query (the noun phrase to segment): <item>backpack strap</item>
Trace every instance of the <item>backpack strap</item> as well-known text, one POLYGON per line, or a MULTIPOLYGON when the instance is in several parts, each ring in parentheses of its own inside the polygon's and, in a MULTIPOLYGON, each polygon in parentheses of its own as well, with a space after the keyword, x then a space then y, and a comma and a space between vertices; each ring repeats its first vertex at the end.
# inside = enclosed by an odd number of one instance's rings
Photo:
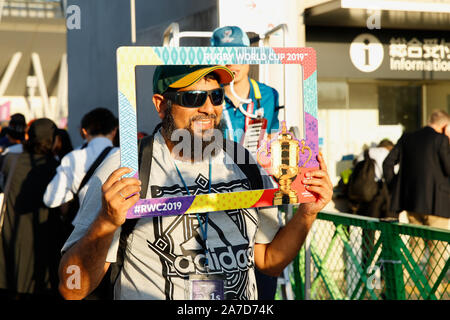
POLYGON ((141 190, 140 194, 142 199, 146 198, 148 187, 149 180, 152 161, 153 149, 154 135, 150 135, 143 138, 139 140, 138 148, 139 178, 142 183, 141 186, 141 190))
POLYGON ((64 217, 64 221, 68 221, 70 226, 71 222, 72 223, 76 216, 80 206, 79 199, 79 194, 81 190, 87 183, 94 173, 97 168, 103 161, 114 146, 108 146, 103 150, 91 165, 86 173, 83 178, 76 192, 73 196, 73 199, 68 202, 69 206, 69 211, 68 209, 67 217, 64 217))
POLYGON ((85 185, 89 180, 99 165, 101 164, 108 154, 113 147, 114 146, 108 146, 102 151, 90 167, 80 184, 76 193, 77 197, 80 191, 85 185))

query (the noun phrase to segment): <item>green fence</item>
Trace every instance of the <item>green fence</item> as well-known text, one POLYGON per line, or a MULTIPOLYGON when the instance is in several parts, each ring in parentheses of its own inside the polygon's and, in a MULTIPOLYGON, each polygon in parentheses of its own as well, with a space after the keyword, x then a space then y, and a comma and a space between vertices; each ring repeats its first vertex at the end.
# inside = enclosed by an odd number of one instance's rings
POLYGON ((328 213, 320 212, 301 251, 291 266, 290 279, 295 299, 327 300, 360 300, 364 299, 375 300, 405 300, 424 299, 439 300, 450 299, 449 273, 450 231, 440 229, 393 222, 385 222, 375 219, 340 213, 328 213))

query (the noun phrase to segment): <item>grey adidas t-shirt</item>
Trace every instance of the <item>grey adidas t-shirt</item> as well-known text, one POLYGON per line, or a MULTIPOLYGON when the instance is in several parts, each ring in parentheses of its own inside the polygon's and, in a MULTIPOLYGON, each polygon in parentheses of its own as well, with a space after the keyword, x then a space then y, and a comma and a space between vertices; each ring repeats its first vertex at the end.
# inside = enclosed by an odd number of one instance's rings
MULTIPOLYGON (((210 251, 208 256, 209 270, 205 268, 205 256, 204 241, 196 214, 139 219, 128 240, 123 267, 115 286, 115 299, 188 299, 186 292, 187 280, 190 274, 219 274, 225 276, 225 299, 258 299, 254 271, 254 243, 270 243, 278 230, 277 208, 258 209, 253 208, 209 213, 208 231, 207 235, 210 251)), ((202 162, 190 162, 174 161, 161 135, 157 133, 154 140, 152 165, 147 197, 170 197, 188 195, 176 169, 176 164, 188 188, 191 195, 208 193, 209 179, 209 158, 202 162)), ((73 232, 64 246, 63 252, 83 236, 101 208, 101 186, 110 174, 120 166, 120 154, 117 150, 105 161, 88 183, 86 196, 81 204, 78 221, 73 232)), ((251 190, 246 177, 222 149, 211 161, 211 193, 251 190)), ((117 253, 120 230, 118 230, 108 253, 107 262, 115 262, 117 253)), ((265 188, 274 187, 274 183, 269 176, 262 176, 265 188)), ((207 215, 200 214, 200 218, 203 224, 207 215)))

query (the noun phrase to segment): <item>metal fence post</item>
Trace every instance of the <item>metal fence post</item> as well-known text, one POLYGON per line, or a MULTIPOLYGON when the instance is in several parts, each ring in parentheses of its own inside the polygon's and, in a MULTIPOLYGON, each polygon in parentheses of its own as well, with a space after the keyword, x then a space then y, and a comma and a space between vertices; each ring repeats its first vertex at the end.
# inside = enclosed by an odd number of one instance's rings
POLYGON ((389 222, 382 222, 381 228, 382 248, 381 256, 383 261, 382 268, 382 272, 385 283, 386 292, 385 293, 387 300, 405 300, 405 289, 403 275, 403 269, 401 261, 401 244, 402 240, 397 232, 396 233, 389 222))
POLYGON ((305 244, 305 273, 304 294, 304 300, 311 300, 311 250, 310 246, 311 238, 309 235, 306 237, 305 244))
POLYGON ((302 248, 296 257, 293 262, 293 285, 292 283, 294 294, 294 299, 297 300, 304 300, 304 287, 302 279, 302 275, 304 274, 303 270, 301 268, 301 260, 303 255, 304 249, 302 248))

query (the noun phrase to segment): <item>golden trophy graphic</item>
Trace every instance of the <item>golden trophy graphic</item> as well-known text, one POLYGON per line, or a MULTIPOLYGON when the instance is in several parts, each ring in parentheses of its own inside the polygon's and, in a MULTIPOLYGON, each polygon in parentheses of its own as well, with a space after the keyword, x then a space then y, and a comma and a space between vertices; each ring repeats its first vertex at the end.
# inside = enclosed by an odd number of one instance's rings
POLYGON ((266 143, 258 150, 257 155, 258 162, 267 164, 270 161, 270 171, 269 172, 278 183, 279 185, 279 190, 274 194, 273 205, 290 204, 298 203, 298 199, 297 192, 291 188, 291 184, 296 179, 301 167, 303 167, 308 163, 311 157, 312 153, 311 149, 306 145, 304 140, 298 140, 289 132, 287 130, 285 121, 283 121, 281 132, 279 132, 276 138, 270 141, 270 144, 266 143), (299 165, 300 157, 300 152, 304 155, 305 149, 309 151, 308 158, 302 166, 299 165), (266 156, 265 158, 263 154, 270 155, 270 160, 266 156))

